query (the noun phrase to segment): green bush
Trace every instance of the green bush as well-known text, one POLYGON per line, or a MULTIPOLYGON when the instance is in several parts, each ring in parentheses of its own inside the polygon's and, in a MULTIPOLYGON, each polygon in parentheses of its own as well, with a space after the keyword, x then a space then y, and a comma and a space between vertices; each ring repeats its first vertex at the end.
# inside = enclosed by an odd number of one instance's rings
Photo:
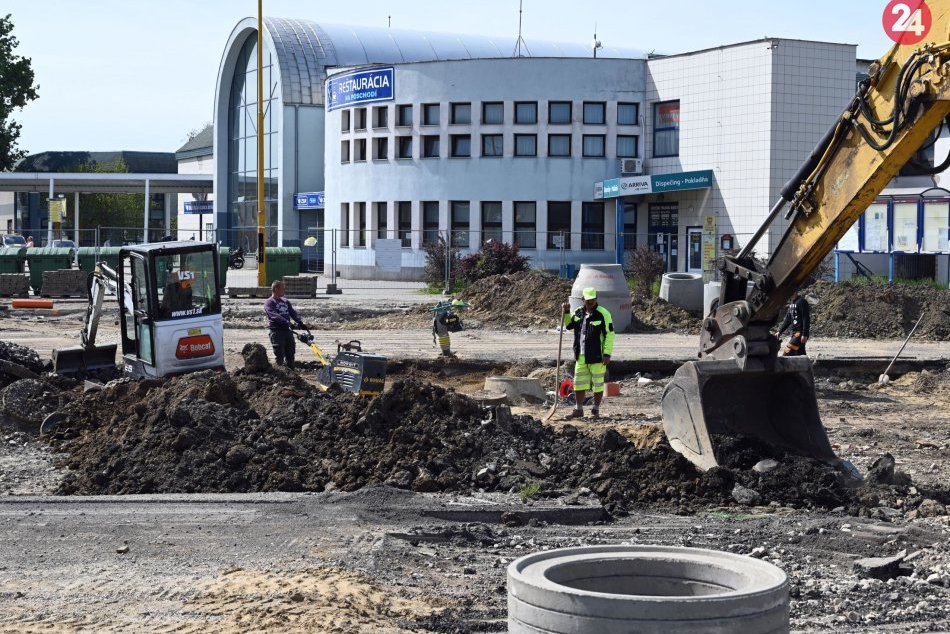
POLYGON ((449 288, 454 289, 459 274, 461 259, 457 248, 449 248, 443 237, 439 236, 437 241, 424 244, 425 260, 424 275, 427 285, 440 289, 445 289, 446 269, 446 260, 447 254, 451 262, 449 288))
POLYGON ((467 283, 495 275, 516 273, 528 270, 529 266, 527 257, 520 254, 518 245, 492 240, 488 240, 482 247, 480 251, 469 255, 461 259, 460 277, 467 283))
POLYGON ((658 293, 659 287, 659 279, 663 272, 663 260, 659 253, 650 247, 646 246, 640 246, 632 252, 629 263, 628 285, 636 299, 648 299, 658 293), (656 291, 653 290, 656 285, 656 291))

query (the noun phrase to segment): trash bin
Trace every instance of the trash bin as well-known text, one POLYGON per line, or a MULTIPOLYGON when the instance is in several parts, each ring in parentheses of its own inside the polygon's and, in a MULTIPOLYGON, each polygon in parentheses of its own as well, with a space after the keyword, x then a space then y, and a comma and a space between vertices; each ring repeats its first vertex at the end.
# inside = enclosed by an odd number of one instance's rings
POLYGON ((73 249, 67 248, 44 247, 40 248, 33 247, 27 250, 26 259, 29 269, 31 287, 37 292, 42 288, 44 271, 52 271, 68 269, 72 269, 73 249))
POLYGON ((23 273, 27 249, 24 247, 5 247, 0 249, 0 273, 23 273))
POLYGON ((219 284, 222 290, 227 287, 227 275, 229 267, 228 264, 230 251, 230 247, 220 246, 218 248, 218 260, 219 280, 219 284))
POLYGON ((79 269, 88 272, 93 272, 96 262, 100 261, 104 262, 114 270, 118 269, 120 247, 99 247, 98 250, 94 247, 79 247, 78 252, 79 269))
POLYGON ((300 247, 266 247, 266 283, 269 285, 275 280, 288 276, 300 275, 300 270, 302 255, 300 247))

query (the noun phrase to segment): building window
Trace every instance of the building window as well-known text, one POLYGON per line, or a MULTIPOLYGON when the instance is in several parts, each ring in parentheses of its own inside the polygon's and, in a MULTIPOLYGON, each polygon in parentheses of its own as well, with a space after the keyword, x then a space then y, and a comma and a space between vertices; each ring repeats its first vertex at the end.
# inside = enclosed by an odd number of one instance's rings
POLYGON ((435 158, 439 157, 439 143, 440 139, 439 135, 426 135, 422 137, 423 149, 423 158, 435 158))
POLYGON ((356 215, 356 234, 354 244, 354 246, 361 247, 365 247, 366 245, 367 222, 366 213, 366 202, 358 202, 353 204, 356 215))
POLYGON ((654 142, 653 157, 674 157, 679 155, 679 138, 680 104, 677 100, 657 103, 653 107, 654 142))
POLYGON ((571 249, 571 202, 567 201, 549 201, 547 205, 547 247, 550 249, 571 249))
POLYGON ((350 243, 349 229, 350 225, 350 212, 349 203, 341 203, 340 230, 340 247, 348 247, 350 243))
POLYGON ((630 158, 638 156, 638 136, 632 135, 618 135, 617 138, 616 156, 622 158, 630 158))
POLYGON ((467 201, 451 201, 451 246, 461 248, 466 248, 470 246, 470 203, 467 201))
POLYGON ((515 117, 514 124, 537 124, 537 102, 515 102, 515 117))
POLYGON ((388 160, 388 137, 382 137, 374 139, 374 153, 373 158, 376 160, 388 160))
POLYGON ((490 201, 481 203, 481 208, 482 244, 490 240, 501 242, 502 238, 502 202, 490 201))
POLYGON ((553 157, 567 157, 571 156, 571 134, 552 134, 548 136, 548 156, 553 157))
POLYGON ((488 134, 486 135, 482 135, 482 157, 503 157, 503 135, 499 134, 488 134))
POLYGON ((605 135, 583 135, 583 157, 605 157, 605 135))
POLYGON ((377 230, 377 239, 385 239, 386 237, 388 222, 388 206, 386 202, 378 202, 374 204, 376 210, 377 230))
POLYGON ((403 127, 411 127, 413 124, 413 107, 411 104, 397 105, 397 120, 396 125, 403 127))
POLYGON ((373 124, 374 128, 384 128, 388 127, 388 106, 379 106, 373 108, 373 124))
POLYGON ((422 203, 423 209, 423 244, 433 244, 437 242, 439 230, 439 203, 436 201, 425 201, 422 203))
POLYGON ((411 213, 412 207, 410 201, 401 201, 397 203, 398 219, 398 225, 399 237, 402 243, 402 247, 411 247, 411 213))
POLYGON ((532 157, 537 155, 537 135, 533 134, 514 134, 515 144, 515 156, 522 157, 532 157))
POLYGON ((606 102, 583 102, 583 124, 591 124, 602 125, 606 123, 606 102))
POLYGON ((451 124, 471 124, 471 103, 451 103, 451 124))
POLYGON ((350 162, 350 141, 345 140, 341 142, 341 163, 346 163, 350 162))
POLYGON ((617 108, 617 121, 618 125, 639 125, 639 103, 618 103, 617 108))
POLYGON ((536 248, 536 202, 514 202, 514 243, 518 245, 522 248, 532 249, 536 248))
POLYGON ((471 157, 471 135, 451 135, 451 157, 471 157))
POLYGON ((413 155, 412 143, 413 139, 411 136, 397 136, 398 146, 397 158, 402 159, 411 159, 413 155))
POLYGON ((341 132, 348 132, 350 129, 351 112, 348 110, 342 110, 341 113, 341 132))
POLYGON ((482 102, 482 124, 504 124, 504 106, 503 102, 482 102))
POLYGON ((366 161, 366 139, 356 139, 354 142, 354 161, 359 162, 366 161))
POLYGON ((553 101, 549 102, 548 113, 549 124, 570 124, 572 121, 572 102, 568 101, 553 101))
POLYGON ((583 203, 581 216, 582 223, 581 248, 585 250, 603 250, 604 246, 604 203, 583 203))
POLYGON ((422 125, 429 126, 436 126, 440 124, 440 104, 423 104, 423 116, 422 125))
POLYGON ((358 108, 354 110, 355 116, 355 123, 354 130, 365 130, 367 122, 367 108, 358 108))

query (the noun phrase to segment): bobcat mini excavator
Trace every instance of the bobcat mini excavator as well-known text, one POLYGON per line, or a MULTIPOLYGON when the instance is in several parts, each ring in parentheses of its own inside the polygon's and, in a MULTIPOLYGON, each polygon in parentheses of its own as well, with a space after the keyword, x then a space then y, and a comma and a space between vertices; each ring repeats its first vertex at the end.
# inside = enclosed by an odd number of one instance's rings
POLYGON ((811 361, 806 357, 778 357, 779 340, 770 332, 792 292, 801 285, 894 176, 907 164, 918 174, 936 174, 950 167, 950 156, 940 166, 925 165, 915 156, 936 129, 945 125, 950 114, 950 0, 928 0, 933 22, 929 33, 916 45, 897 45, 871 66, 868 78, 861 82, 854 98, 781 193, 762 226, 736 256, 723 256, 718 264, 722 282, 718 307, 703 321, 698 359, 681 365, 664 393, 662 404, 664 429, 672 447, 704 471, 721 463, 724 437, 748 438, 832 464, 838 461, 819 417, 811 361), (764 266, 754 258, 752 250, 786 207, 787 227, 764 266))
POLYGON ((131 245, 120 248, 118 271, 101 261, 91 275, 89 301, 81 337, 81 346, 53 351, 54 372, 65 374, 115 368, 117 344, 97 345, 96 340, 99 322, 103 312, 103 300, 108 290, 117 296, 121 329, 122 367, 126 375, 138 378, 167 376, 200 370, 224 368, 223 339, 217 249, 215 244, 191 241, 131 245))

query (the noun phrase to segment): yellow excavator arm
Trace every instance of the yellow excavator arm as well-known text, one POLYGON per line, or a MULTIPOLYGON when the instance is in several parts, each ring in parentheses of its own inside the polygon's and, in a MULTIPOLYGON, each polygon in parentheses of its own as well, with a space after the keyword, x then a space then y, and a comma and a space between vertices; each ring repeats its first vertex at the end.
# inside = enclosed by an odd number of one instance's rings
MULTIPOLYGON (((779 341, 771 332, 784 305, 891 180, 950 115, 950 0, 929 0, 933 24, 924 40, 912 46, 896 45, 869 69, 869 78, 861 83, 855 96, 785 188, 760 228, 736 256, 725 256, 718 262, 722 281, 718 308, 704 319, 698 359, 679 368, 663 397, 664 429, 674 448, 699 466, 706 469, 720 463, 721 436, 754 440, 829 462, 837 461, 819 418, 810 361, 803 357, 778 357, 779 341), (765 264, 754 257, 754 248, 784 210, 788 226, 765 264)), ((948 167, 950 159, 932 169, 933 174, 948 167)))

